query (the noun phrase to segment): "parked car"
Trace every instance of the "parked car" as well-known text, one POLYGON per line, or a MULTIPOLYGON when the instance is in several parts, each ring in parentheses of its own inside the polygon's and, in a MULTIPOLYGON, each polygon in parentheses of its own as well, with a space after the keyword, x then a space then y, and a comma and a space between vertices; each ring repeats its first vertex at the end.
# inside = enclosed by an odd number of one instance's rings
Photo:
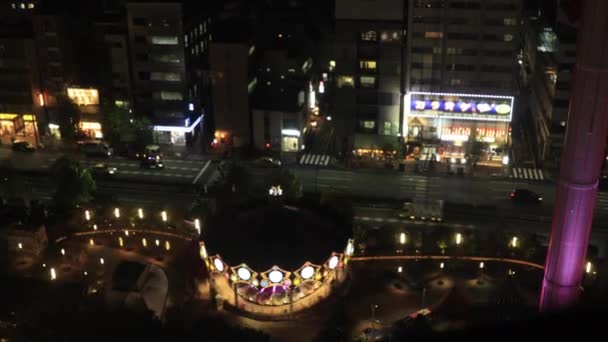
POLYGON ((541 195, 530 190, 526 189, 515 189, 510 192, 509 196, 511 200, 515 203, 521 204, 528 203, 540 203, 543 199, 541 195))
POLYGON ((30 142, 15 140, 12 145, 12 149, 15 151, 24 152, 35 152, 35 147, 29 143, 30 142))

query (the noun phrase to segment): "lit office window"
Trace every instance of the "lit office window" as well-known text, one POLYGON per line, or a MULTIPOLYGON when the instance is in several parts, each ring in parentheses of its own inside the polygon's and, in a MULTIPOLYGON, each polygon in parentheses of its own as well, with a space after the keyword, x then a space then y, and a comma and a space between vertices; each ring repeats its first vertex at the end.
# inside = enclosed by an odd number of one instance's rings
POLYGON ((188 36, 186 33, 184 36, 185 47, 188 47, 188 36))
POLYGON ((504 41, 509 42, 511 42, 513 40, 514 36, 511 34, 505 34, 504 37, 504 41))
POLYGON ((337 84, 338 88, 347 87, 354 87, 354 79, 352 76, 344 75, 340 75, 339 77, 338 75, 337 84))
POLYGON ((376 124, 375 121, 361 121, 360 123, 363 128, 368 129, 374 129, 376 124))
POLYGON ((360 69, 365 70, 375 70, 376 68, 376 61, 372 60, 360 60, 360 69))
POLYGON ((20 7, 21 9, 25 9, 25 3, 20 3, 20 7))
POLYGON ((364 88, 371 88, 375 87, 376 83, 376 78, 373 76, 360 76, 359 80, 360 82, 360 86, 364 88))
POLYGON ((166 72, 151 72, 151 74, 150 79, 154 81, 169 81, 176 82, 181 81, 181 77, 178 73, 166 72))
POLYGON ((514 18, 504 18, 504 20, 503 21, 505 26, 516 26, 517 24, 517 20, 514 18))
POLYGON ((151 43, 155 45, 177 45, 178 43, 178 37, 176 36, 152 36, 151 39, 151 43))
POLYGON ((366 41, 376 41, 377 39, 377 34, 375 31, 371 30, 370 31, 364 32, 361 33, 361 40, 366 41))
POLYGON ((179 92, 165 91, 161 91, 159 92, 155 92, 154 94, 154 98, 157 99, 165 101, 174 101, 183 100, 183 95, 179 92))
POLYGON ((437 31, 427 31, 424 33, 424 37, 426 38, 435 39, 439 39, 443 37, 443 32, 437 31))

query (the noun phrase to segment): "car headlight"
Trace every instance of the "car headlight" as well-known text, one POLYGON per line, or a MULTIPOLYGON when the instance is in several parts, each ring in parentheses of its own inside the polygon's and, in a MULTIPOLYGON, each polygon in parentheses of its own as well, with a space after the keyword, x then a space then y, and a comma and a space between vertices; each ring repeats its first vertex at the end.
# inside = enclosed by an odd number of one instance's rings
POLYGON ((539 197, 538 200, 541 201, 544 199, 541 197, 539 197))
POLYGON ((162 163, 158 163, 158 167, 163 167, 163 164, 162 163))

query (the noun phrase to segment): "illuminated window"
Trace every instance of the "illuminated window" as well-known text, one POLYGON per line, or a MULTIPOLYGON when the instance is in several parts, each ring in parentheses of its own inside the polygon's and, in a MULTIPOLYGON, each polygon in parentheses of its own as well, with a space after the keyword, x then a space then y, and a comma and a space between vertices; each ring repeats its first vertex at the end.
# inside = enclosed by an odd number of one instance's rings
POLYGON ((384 125, 384 135, 389 135, 391 134, 392 124, 390 121, 386 121, 384 125))
POLYGON ((366 129, 374 129, 376 124, 375 121, 362 121, 361 124, 362 127, 366 129))
POLYGON ((437 31, 427 31, 424 33, 424 37, 426 38, 435 39, 439 39, 443 37, 443 32, 437 31))
POLYGON ((169 81, 176 82, 181 81, 181 77, 178 73, 166 72, 151 72, 151 74, 150 79, 154 81, 169 81))
POLYGON ((155 45, 177 45, 178 43, 178 37, 176 36, 152 36, 151 39, 151 43, 155 45))
POLYGON ((185 47, 188 47, 188 36, 186 33, 184 36, 185 47))
POLYGON ((330 60, 329 63, 329 71, 333 71, 335 69, 336 65, 336 64, 335 60, 330 60))
POLYGON ((455 48, 451 47, 446 49, 446 52, 448 55, 453 54, 462 54, 462 49, 460 48, 455 48))
POLYGON ((27 9, 33 9, 34 8, 34 4, 33 3, 29 3, 27 7, 29 8, 27 9))
POLYGON ((354 87, 354 79, 352 76, 344 75, 339 75, 337 81, 337 86, 338 88, 347 87, 354 87))
POLYGON ((376 86, 376 78, 373 76, 360 76, 359 80, 361 88, 372 88, 376 86))
POLYGON ((361 40, 366 41, 376 41, 377 39, 377 34, 374 30, 370 31, 364 32, 360 34, 361 40))
POLYGON ((175 101, 182 100, 183 98, 182 94, 180 92, 160 91, 161 92, 156 92, 154 93, 154 97, 155 99, 159 99, 165 101, 175 101))
POLYGON ((504 18, 504 25, 507 26, 516 26, 517 24, 517 20, 514 18, 504 18))
POLYGON ((255 45, 251 45, 253 46, 250 46, 248 54, 251 55, 255 52, 255 45))
POLYGON ((504 37, 504 41, 509 42, 511 42, 513 40, 514 36, 511 34, 505 34, 504 37))
POLYGON ((400 37, 400 35, 399 31, 383 31, 382 33, 381 31, 380 37, 382 42, 395 42, 399 41, 400 37))
POLYGON ((180 60, 176 55, 172 54, 163 54, 159 55, 155 54, 153 54, 149 57, 155 62, 166 63, 178 63, 181 61, 180 60))
POLYGON ((365 70, 375 70, 376 68, 376 61, 370 60, 360 60, 360 69, 365 70))
POLYGON ((20 3, 20 7, 21 9, 25 9, 25 4, 24 3, 20 3))

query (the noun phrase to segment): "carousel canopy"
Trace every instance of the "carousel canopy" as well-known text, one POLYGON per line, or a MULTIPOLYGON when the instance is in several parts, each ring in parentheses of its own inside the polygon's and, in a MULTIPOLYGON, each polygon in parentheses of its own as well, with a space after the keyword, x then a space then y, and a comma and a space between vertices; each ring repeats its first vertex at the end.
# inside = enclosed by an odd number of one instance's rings
POLYGON ((307 261, 317 264, 323 264, 330 256, 331 252, 343 252, 350 234, 344 229, 338 229, 331 220, 323 218, 307 210, 277 205, 269 205, 264 207, 234 215, 215 224, 208 229, 205 241, 210 255, 219 254, 225 262, 231 266, 235 266, 244 263, 258 272, 266 271, 274 265, 292 271, 300 267, 307 261))

